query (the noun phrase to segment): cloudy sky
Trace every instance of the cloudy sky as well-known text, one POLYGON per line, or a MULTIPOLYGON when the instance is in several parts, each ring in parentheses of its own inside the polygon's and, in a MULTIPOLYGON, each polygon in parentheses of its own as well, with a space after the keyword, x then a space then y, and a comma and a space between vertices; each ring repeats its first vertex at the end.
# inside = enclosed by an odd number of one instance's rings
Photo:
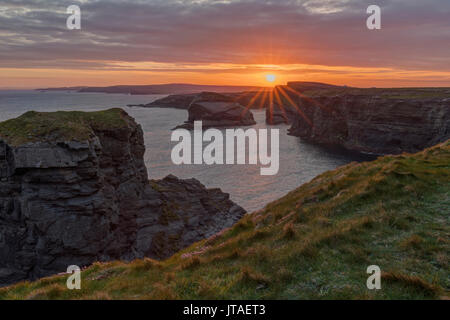
POLYGON ((157 0, 0 0, 0 87, 32 87, 55 86, 178 83, 231 84, 265 85, 265 74, 276 74, 278 83, 294 80, 317 81, 360 86, 450 86, 450 0, 157 0), (381 30, 368 30, 366 26, 367 7, 373 3, 381 7, 381 30), (74 4, 81 8, 81 30, 68 30, 66 26, 67 7, 74 4))

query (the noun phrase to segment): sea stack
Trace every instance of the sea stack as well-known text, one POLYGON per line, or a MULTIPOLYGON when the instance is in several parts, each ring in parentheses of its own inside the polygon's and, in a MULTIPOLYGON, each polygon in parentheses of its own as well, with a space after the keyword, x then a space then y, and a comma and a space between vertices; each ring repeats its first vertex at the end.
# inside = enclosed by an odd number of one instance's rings
POLYGON ((187 120, 184 125, 179 126, 178 128, 193 129, 193 125, 194 121, 202 121, 202 126, 205 128, 218 127, 225 127, 248 126, 256 124, 252 112, 239 103, 232 97, 212 92, 203 92, 195 97, 190 104, 188 110, 189 115, 187 120))

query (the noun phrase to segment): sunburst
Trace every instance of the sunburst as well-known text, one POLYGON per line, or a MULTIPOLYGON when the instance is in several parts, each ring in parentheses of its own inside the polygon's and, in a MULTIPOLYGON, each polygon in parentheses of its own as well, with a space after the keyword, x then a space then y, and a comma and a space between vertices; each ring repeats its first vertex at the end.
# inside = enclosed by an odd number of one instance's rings
MULTIPOLYGON (((275 102, 285 118, 287 118, 287 113, 285 109, 286 106, 284 100, 312 127, 312 122, 302 109, 299 104, 295 102, 292 98, 286 91, 286 90, 295 95, 321 108, 326 109, 322 104, 296 90, 287 86, 277 86, 273 88, 260 88, 254 95, 241 113, 244 115, 253 107, 258 99, 260 99, 258 109, 262 109, 267 105, 270 120, 273 119, 274 106, 275 102)), ((246 92, 240 95, 236 98, 236 102, 243 97, 253 93, 246 92)))

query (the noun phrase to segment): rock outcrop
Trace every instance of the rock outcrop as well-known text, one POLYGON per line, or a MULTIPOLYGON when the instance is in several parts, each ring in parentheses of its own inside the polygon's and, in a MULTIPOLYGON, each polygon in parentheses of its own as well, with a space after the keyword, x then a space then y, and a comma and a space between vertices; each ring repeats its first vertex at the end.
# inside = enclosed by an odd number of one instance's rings
POLYGON ((143 159, 145 149, 141 127, 120 108, 105 111, 88 113, 78 112, 45 113, 29 112, 20 117, 0 123, 0 286, 25 279, 33 279, 65 271, 69 265, 85 266, 94 262, 118 259, 128 260, 145 257, 164 258, 200 239, 210 236, 220 230, 230 226, 246 212, 230 200, 228 195, 217 189, 208 190, 196 180, 180 180, 172 176, 159 181, 148 181, 147 172, 143 159))
POLYGON ((282 105, 278 103, 273 103, 271 107, 266 108, 266 123, 270 125, 285 124, 291 124, 295 120, 298 113, 297 109, 289 103, 286 103, 282 105))
POLYGON ((312 94, 316 94, 320 92, 326 92, 347 89, 349 88, 345 86, 339 86, 322 83, 297 81, 298 82, 290 82, 286 85, 278 85, 273 90, 272 98, 266 99, 272 102, 266 107, 266 123, 270 125, 285 124, 292 124, 301 113, 296 102, 299 96, 306 96, 305 93, 312 94))
POLYGON ((320 96, 312 98, 301 97, 297 96, 296 102, 302 113, 298 114, 290 130, 290 134, 304 139, 323 144, 342 146, 350 150, 379 154, 396 154, 404 152, 416 152, 444 141, 450 138, 450 98, 437 98, 413 99, 364 95, 343 94, 334 96, 320 96))
POLYGON ((195 97, 189 106, 188 111, 189 114, 188 119, 183 125, 176 127, 179 128, 192 129, 193 127, 194 121, 202 121, 203 128, 218 127, 225 127, 248 126, 256 124, 252 112, 240 104, 234 101, 233 97, 211 92, 203 92, 195 97))
MULTIPOLYGON (((227 101, 230 101, 238 103, 248 109, 264 109, 269 107, 270 103, 267 96, 271 89, 262 89, 258 91, 234 92, 221 92, 216 94, 227 97, 227 101)), ((199 94, 200 93, 189 93, 185 94, 175 94, 162 98, 156 100, 148 104, 128 105, 130 107, 159 108, 171 108, 187 110, 189 109, 190 105, 199 94)))
POLYGON ((144 105, 129 105, 127 106, 134 107, 158 108, 173 108, 178 109, 187 110, 194 99, 198 94, 194 93, 192 94, 176 94, 165 97, 144 105))

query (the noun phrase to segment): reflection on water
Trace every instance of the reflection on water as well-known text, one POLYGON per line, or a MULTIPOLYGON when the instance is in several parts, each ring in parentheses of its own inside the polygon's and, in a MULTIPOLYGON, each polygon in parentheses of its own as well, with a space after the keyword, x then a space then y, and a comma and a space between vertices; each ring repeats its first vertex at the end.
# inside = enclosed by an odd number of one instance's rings
MULTIPOLYGON (((273 176, 260 176, 260 165, 174 165, 171 161, 171 151, 176 142, 171 142, 171 129, 187 120, 187 111, 171 109, 160 109, 128 108, 123 106, 130 104, 148 103, 162 96, 160 95, 133 96, 116 94, 88 93, 52 92, 43 93, 28 91, 0 91, 0 121, 15 117, 29 110, 43 111, 72 110, 94 111, 114 107, 122 107, 142 125, 146 147, 145 161, 150 178, 162 178, 169 174, 173 174, 181 178, 196 178, 208 187, 218 187, 230 194, 233 200, 249 211, 260 209, 273 200, 277 199, 318 175, 324 172, 353 161, 361 161, 371 158, 340 151, 334 151, 315 145, 302 142, 298 137, 287 136, 288 125, 268 126, 280 129, 280 166, 278 174, 273 176)), ((253 111, 257 123, 253 128, 266 128, 264 111, 253 111)))

